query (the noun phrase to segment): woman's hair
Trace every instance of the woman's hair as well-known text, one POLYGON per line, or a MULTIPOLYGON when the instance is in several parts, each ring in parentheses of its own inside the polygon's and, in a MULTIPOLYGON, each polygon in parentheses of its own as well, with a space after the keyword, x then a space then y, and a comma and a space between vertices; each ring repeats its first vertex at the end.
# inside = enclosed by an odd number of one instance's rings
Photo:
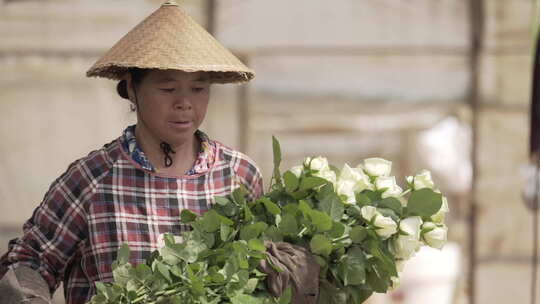
MULTIPOLYGON (((131 74, 132 84, 133 86, 137 86, 139 85, 150 70, 149 69, 133 68, 129 68, 127 72, 131 74)), ((127 81, 125 80, 121 80, 117 85, 117 92, 119 96, 125 99, 129 99, 128 93, 127 90, 127 81)))

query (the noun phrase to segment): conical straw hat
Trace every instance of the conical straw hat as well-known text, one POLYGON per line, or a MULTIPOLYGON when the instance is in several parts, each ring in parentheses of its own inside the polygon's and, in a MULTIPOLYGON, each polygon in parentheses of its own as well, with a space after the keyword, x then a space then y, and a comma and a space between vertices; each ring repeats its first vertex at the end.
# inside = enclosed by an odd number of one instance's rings
POLYGON ((182 9, 173 1, 168 1, 129 32, 87 71, 87 77, 103 77, 118 80, 122 79, 128 68, 171 69, 193 72, 201 71, 210 72, 212 82, 221 83, 247 82, 254 77, 254 72, 248 68, 204 29, 199 25, 182 9))

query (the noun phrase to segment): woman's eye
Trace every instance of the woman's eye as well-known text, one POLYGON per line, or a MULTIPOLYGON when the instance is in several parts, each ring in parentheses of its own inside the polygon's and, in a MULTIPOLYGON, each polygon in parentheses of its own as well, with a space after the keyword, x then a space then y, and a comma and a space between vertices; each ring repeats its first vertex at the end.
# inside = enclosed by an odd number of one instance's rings
POLYGON ((175 89, 173 88, 161 88, 160 90, 164 92, 170 93, 174 92, 175 89))
POLYGON ((204 89, 204 87, 195 87, 191 89, 193 90, 192 91, 196 93, 202 92, 204 89))

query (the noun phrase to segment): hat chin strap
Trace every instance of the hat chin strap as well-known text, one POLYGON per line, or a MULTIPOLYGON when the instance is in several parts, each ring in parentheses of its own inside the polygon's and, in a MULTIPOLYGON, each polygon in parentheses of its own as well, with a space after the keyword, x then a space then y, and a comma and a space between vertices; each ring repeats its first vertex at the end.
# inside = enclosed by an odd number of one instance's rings
MULTIPOLYGON (((170 153, 174 154, 176 153, 172 148, 168 142, 161 140, 160 147, 164 155, 164 164, 167 168, 172 166, 173 162, 173 160, 170 153)), ((140 117, 140 118, 144 124, 144 120, 142 112, 139 112, 139 106, 138 102, 137 93, 134 85, 133 84, 133 88, 135 100, 135 104, 140 117)))

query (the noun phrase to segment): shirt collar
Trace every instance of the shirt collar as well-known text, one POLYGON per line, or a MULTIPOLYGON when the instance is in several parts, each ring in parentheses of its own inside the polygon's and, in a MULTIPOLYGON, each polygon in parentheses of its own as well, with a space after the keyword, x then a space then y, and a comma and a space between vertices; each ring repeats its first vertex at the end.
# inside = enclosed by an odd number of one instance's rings
MULTIPOLYGON (((197 130, 195 134, 201 144, 201 148, 193 167, 184 175, 192 175, 206 172, 210 167, 215 155, 215 143, 209 139, 209 138, 204 132, 197 130)), ((135 129, 136 125, 130 125, 124 131, 122 137, 122 145, 124 149, 132 159, 144 169, 155 172, 155 167, 150 162, 142 149, 136 140, 135 133, 135 129)))

